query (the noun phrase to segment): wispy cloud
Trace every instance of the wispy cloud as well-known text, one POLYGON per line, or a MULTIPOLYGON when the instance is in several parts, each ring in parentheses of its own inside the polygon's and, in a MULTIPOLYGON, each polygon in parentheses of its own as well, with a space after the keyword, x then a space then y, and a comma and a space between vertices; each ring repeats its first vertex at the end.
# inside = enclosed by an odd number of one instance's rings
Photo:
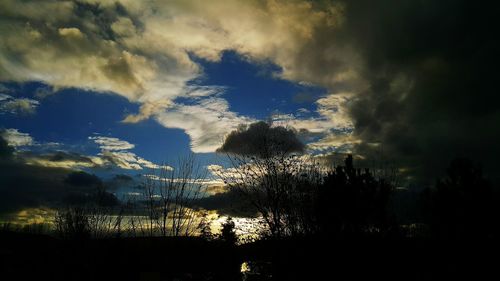
POLYGON ((158 113, 155 118, 159 123, 168 128, 176 128, 183 129, 191 137, 191 149, 196 153, 212 152, 216 150, 223 142, 225 135, 237 128, 239 124, 251 123, 253 119, 237 115, 229 110, 229 106, 226 100, 215 97, 211 97, 198 100, 193 104, 188 105, 182 104, 178 104, 162 113, 158 113))
POLYGON ((92 136, 88 139, 92 140, 97 144, 98 144, 101 149, 106 150, 112 151, 121 150, 127 150, 132 149, 136 146, 135 145, 123 140, 121 140, 117 138, 112 137, 96 136, 92 136))
POLYGON ((31 165, 56 168, 76 169, 93 168, 111 168, 115 167, 130 170, 155 169, 162 168, 171 169, 171 167, 158 165, 139 156, 129 150, 133 149, 135 145, 123 140, 114 137, 94 136, 87 137, 100 147, 101 152, 96 155, 88 155, 66 150, 64 148, 64 144, 49 142, 36 142, 30 134, 22 132, 14 128, 0 130, 0 135, 8 144, 16 149, 16 156, 27 164, 31 165))
POLYGON ((141 170, 145 168, 155 169, 160 168, 160 166, 137 155, 129 150, 133 149, 135 145, 130 143, 127 141, 112 137, 96 136, 92 136, 88 139, 93 141, 98 145, 101 150, 99 154, 100 160, 103 164, 111 164, 123 169, 132 170, 141 170))
POLYGON ((23 114, 31 114, 35 113, 36 109, 39 105, 39 101, 33 99, 25 98, 16 98, 9 95, 0 93, 0 113, 23 114))
POLYGON ((64 168, 66 169, 77 170, 85 168, 104 168, 106 164, 101 157, 97 156, 91 156, 79 154, 77 153, 60 150, 58 151, 43 153, 33 153, 27 152, 17 155, 24 160, 26 164, 31 165, 46 167, 57 168, 64 168))

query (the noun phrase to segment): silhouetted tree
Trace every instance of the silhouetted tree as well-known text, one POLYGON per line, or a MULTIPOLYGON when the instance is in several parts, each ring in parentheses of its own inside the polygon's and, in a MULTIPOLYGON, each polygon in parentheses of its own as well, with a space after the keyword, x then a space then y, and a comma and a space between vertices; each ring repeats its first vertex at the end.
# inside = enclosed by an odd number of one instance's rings
POLYGON ((71 172, 65 179, 65 183, 73 187, 68 191, 65 200, 67 206, 58 210, 55 217, 55 221, 56 229, 60 236, 67 238, 80 238, 84 237, 101 238, 116 236, 121 235, 122 211, 118 200, 115 195, 106 191, 102 182, 97 176, 82 172, 71 172))
POLYGON ((321 179, 321 175, 318 164, 311 159, 304 158, 291 154, 283 154, 266 158, 237 155, 228 155, 234 169, 216 171, 219 175, 230 188, 242 194, 243 198, 249 201, 259 213, 264 221, 271 236, 278 237, 303 234, 314 232, 315 224, 312 214, 314 195, 321 179))
POLYGON ((235 230, 235 224, 231 217, 228 217, 222 225, 221 233, 220 234, 219 239, 227 243, 232 245, 236 244, 237 240, 237 236, 235 230))
POLYGON ((159 230, 161 236, 189 236, 196 233, 198 225, 198 219, 195 208, 193 209, 193 203, 201 197, 205 191, 204 181, 206 177, 206 169, 202 168, 196 161, 193 155, 179 159, 175 168, 168 166, 163 166, 147 176, 143 185, 144 190, 145 208, 147 213, 149 236, 155 235, 155 230, 159 230))
POLYGON ((56 213, 54 221, 56 231, 61 238, 70 239, 83 239, 90 238, 91 234, 90 225, 88 217, 84 209, 79 207, 69 208, 65 210, 60 210, 56 213))
POLYGON ((459 158, 452 161, 447 171, 447 177, 437 181, 435 188, 425 190, 423 193, 425 205, 425 218, 430 227, 433 236, 440 239, 462 239, 484 237, 491 237, 494 233, 498 223, 498 208, 496 204, 497 201, 490 182, 483 177, 481 168, 468 159, 459 158))
POLYGON ((387 207, 391 192, 392 186, 383 179, 375 179, 368 169, 363 170, 354 168, 352 155, 348 155, 343 166, 339 166, 330 171, 324 178, 323 182, 320 186, 315 205, 318 222, 318 226, 321 232, 339 235, 350 235, 371 232, 384 233, 389 230, 390 224, 387 212, 387 207))
POLYGON ((211 225, 214 220, 215 219, 209 218, 208 212, 203 212, 201 216, 200 222, 198 226, 198 228, 200 232, 200 237, 208 241, 213 239, 214 237, 214 235, 211 230, 211 225))
POLYGON ((54 222, 56 231, 60 237, 71 239, 94 238, 102 238, 117 237, 121 235, 122 229, 122 219, 123 215, 122 210, 115 210, 114 208, 110 207, 101 206, 94 203, 87 203, 89 204, 74 206, 69 206, 65 208, 60 208, 55 215, 54 222))
POLYGON ((263 217, 271 236, 278 237, 304 235, 321 232, 346 235, 353 234, 365 234, 370 232, 386 234, 394 224, 389 220, 388 205, 394 180, 386 181, 380 172, 375 177, 368 168, 363 170, 354 168, 352 155, 347 156, 344 165, 330 170, 316 162, 313 157, 301 156, 297 154, 304 150, 297 139, 294 131, 281 127, 272 127, 262 122, 258 122, 245 129, 241 129, 231 133, 218 152, 226 152, 233 168, 216 171, 230 188, 237 190, 247 198, 263 217))
POLYGON ((321 178, 316 171, 316 162, 299 156, 304 150, 304 146, 297 138, 294 130, 280 126, 273 127, 264 122, 258 122, 232 132, 226 139, 223 145, 217 152, 225 152, 232 166, 230 170, 221 170, 216 172, 230 188, 242 194, 255 208, 260 214, 265 222, 271 236, 278 237, 301 234, 310 232, 312 226, 310 216, 311 202, 314 191, 310 190, 316 187, 321 178))

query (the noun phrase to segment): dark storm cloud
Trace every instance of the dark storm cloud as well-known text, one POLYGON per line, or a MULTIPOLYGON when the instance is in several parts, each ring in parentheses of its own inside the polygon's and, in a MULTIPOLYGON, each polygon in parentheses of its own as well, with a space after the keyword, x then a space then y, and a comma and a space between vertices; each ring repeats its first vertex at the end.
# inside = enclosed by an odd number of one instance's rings
POLYGON ((69 161, 85 163, 91 164, 94 162, 89 157, 73 152, 59 151, 54 152, 37 156, 41 159, 45 159, 52 162, 60 162, 69 161))
POLYGON ((238 217, 258 217, 258 212, 255 208, 242 194, 235 190, 228 190, 230 191, 215 194, 207 197, 201 198, 192 203, 193 205, 208 210, 216 210, 218 214, 231 216, 238 217))
POLYGON ((32 207, 45 206, 53 202, 61 201, 65 193, 65 185, 62 180, 68 172, 62 169, 39 167, 26 165, 22 163, 2 161, 0 164, 0 213, 19 210, 26 207, 32 207))
POLYGON ((132 177, 128 175, 122 174, 118 174, 114 176, 112 180, 114 181, 121 182, 130 182, 134 180, 133 177, 132 177))
POLYGON ((460 1, 348 1, 346 6, 345 20, 341 33, 336 37, 347 43, 360 54, 365 63, 361 75, 369 86, 359 93, 349 107, 355 126, 355 135, 363 141, 356 148, 356 152, 366 157, 391 159, 408 168, 423 179, 430 179, 442 172, 451 159, 458 156, 469 157, 484 164, 486 170, 495 171, 499 168, 498 160, 500 137, 500 112, 497 80, 499 60, 499 44, 497 23, 498 11, 496 2, 460 1))
POLYGON ((18 157, 13 154, 15 149, 7 145, 6 141, 0 136, 0 216, 6 213, 18 211, 24 208, 45 206, 46 207, 51 207, 74 202, 87 202, 91 200, 108 203, 117 201, 112 194, 103 191, 97 192, 97 187, 102 184, 101 180, 97 177, 83 172, 75 172, 70 169, 40 166, 36 165, 27 165, 22 157, 18 157))
POLYGON ((230 153, 240 155, 265 157, 296 152, 303 152, 305 146, 297 137, 294 131, 280 126, 276 127, 272 127, 268 124, 264 122, 258 122, 250 124, 249 126, 232 132, 228 135, 223 144, 217 151, 220 152, 230 153))
POLYGON ((81 171, 76 171, 68 174, 65 179, 64 182, 71 185, 79 187, 86 186, 93 187, 99 186, 103 185, 101 179, 94 175, 81 171))
POLYGON ((124 174, 118 174, 116 175, 110 179, 106 180, 104 183, 106 190, 110 190, 115 191, 121 189, 131 188, 135 188, 140 187, 141 182, 128 175, 124 174))

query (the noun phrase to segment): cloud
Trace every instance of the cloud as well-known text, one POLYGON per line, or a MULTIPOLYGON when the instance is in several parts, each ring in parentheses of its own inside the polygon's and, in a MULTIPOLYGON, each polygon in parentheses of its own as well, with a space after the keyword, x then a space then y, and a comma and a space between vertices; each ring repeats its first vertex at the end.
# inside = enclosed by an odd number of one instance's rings
POLYGON ((31 114, 35 113, 36 109, 39 105, 39 101, 27 98, 15 98, 9 95, 3 94, 0 93, 0 113, 23 114, 31 114))
POLYGON ((89 174, 85 172, 81 171, 75 171, 77 172, 72 172, 67 175, 64 180, 65 183, 75 186, 77 186, 82 187, 80 186, 92 187, 101 186, 102 184, 102 180, 98 177, 92 174, 89 174))
MULTIPOLYGON (((4 215, 7 212, 17 211, 28 207, 53 206, 65 201, 65 199, 69 192, 75 192, 79 190, 67 185, 64 180, 71 170, 60 168, 47 167, 32 165, 27 165, 22 157, 10 157, 6 158, 2 157, 0 160, 0 215, 4 215)), ((0 150, 3 142, 5 148, 6 142, 0 134, 0 150)), ((13 149, 9 151, 12 153, 13 149)))
MULTIPOLYGON (((0 161, 0 215, 10 212, 32 207, 55 207, 63 204, 76 202, 75 200, 78 196, 78 202, 82 203, 91 200, 100 199, 95 197, 95 192, 94 185, 91 186, 82 181, 79 185, 73 185, 66 181, 67 177, 72 171, 67 169, 27 165, 20 161, 0 161)), ((108 193, 104 193, 108 198, 113 196, 108 193)))
POLYGON ((138 162, 139 159, 134 153, 130 152, 117 152, 107 151, 103 151, 99 154, 105 161, 113 164, 120 168, 130 170, 140 170, 143 168, 138 162))
MULTIPOLYGON (((499 101, 496 91, 495 69, 498 64, 496 53, 499 47, 491 29, 496 31, 494 19, 495 4, 471 3, 464 1, 432 3, 428 2, 416 2, 360 1, 346 1, 342 4, 315 4, 309 9, 299 9, 296 5, 308 6, 302 2, 293 2, 289 5, 280 5, 269 20, 281 19, 285 22, 307 10, 309 14, 305 27, 307 36, 294 40, 288 40, 293 32, 287 32, 279 39, 272 48, 265 44, 247 44, 247 55, 252 59, 266 58, 282 67, 284 71, 277 76, 294 81, 302 81, 324 87, 328 90, 328 95, 316 101, 318 117, 306 118, 294 118, 292 126, 324 134, 319 144, 331 143, 335 135, 335 142, 342 138, 351 145, 353 151, 367 158, 389 158, 404 167, 408 167, 422 179, 432 179, 444 169, 452 158, 459 156, 470 157, 482 162, 489 168, 489 175, 496 175, 499 135, 496 125, 500 120, 500 111, 496 105, 499 101), (279 12, 293 8, 287 12, 294 15, 284 15, 279 12), (328 24, 328 15, 335 15, 330 20, 335 24, 328 24), (268 52, 274 48, 281 48, 280 52, 268 52)), ((273 25, 263 19, 262 23, 272 30, 273 25)))
POLYGON ((182 129, 190 136, 191 142, 191 148, 195 153, 213 152, 221 145, 226 135, 232 130, 236 129, 240 124, 244 124, 252 122, 250 118, 239 116, 235 113, 229 111, 229 106, 226 100, 214 97, 200 99, 193 104, 188 105, 182 104, 178 104, 164 112, 157 114, 155 118, 159 123, 168 128, 175 128, 182 129))
POLYGON ((6 129, 0 132, 0 138, 6 143, 1 145, 0 153, 7 156, 11 155, 15 150, 15 156, 25 164, 35 166, 50 168, 59 168, 77 170, 89 168, 92 169, 112 168, 116 167, 129 170, 141 170, 145 168, 153 169, 164 168, 168 169, 172 167, 158 165, 139 156, 129 150, 134 148, 135 145, 123 140, 111 137, 96 136, 92 136, 88 138, 98 145, 102 151, 96 155, 86 155, 79 153, 60 149, 54 151, 54 144, 58 147, 60 145, 56 143, 36 143, 29 134, 20 132, 16 129, 6 129), (17 147, 35 146, 37 150, 16 150, 17 147))
MULTIPOLYGON (((103 190, 97 191, 97 187, 102 186, 102 180, 95 176, 82 171, 76 171, 70 168, 54 167, 39 165, 34 165, 27 162, 30 152, 24 151, 18 151, 13 155, 15 149, 7 145, 7 141, 0 134, 0 171, 0 217, 28 208, 54 208, 69 203, 83 203, 92 202, 109 205, 118 203, 114 195, 103 190)), ((61 161, 71 161, 67 159, 83 162, 90 162, 90 160, 75 153, 59 152, 49 156, 47 153, 40 157, 56 162, 61 161)))
POLYGON ((96 168, 105 168, 107 163, 100 157, 96 156, 90 156, 84 155, 74 152, 64 151, 60 150, 58 151, 53 151, 41 153, 26 152, 18 152, 17 156, 25 161, 26 164, 31 165, 46 167, 59 168, 71 169, 96 168))
POLYGON ((200 198, 193 202, 193 205, 201 207, 208 210, 216 210, 218 214, 227 215, 237 217, 258 217, 259 213, 256 209, 241 193, 236 190, 228 190, 224 192, 216 192, 212 195, 200 198))
POLYGON ((181 52, 177 46, 170 52, 149 51, 145 46, 128 45, 124 42, 131 34, 137 43, 141 42, 142 34, 130 29, 128 34, 122 30, 127 22, 144 26, 144 23, 127 12, 134 5, 122 4, 90 3, 90 1, 67 1, 63 3, 49 0, 33 2, 3 1, 1 7, 0 33, 4 39, 0 45, 0 79, 4 81, 40 81, 53 86, 57 89, 74 87, 102 92, 112 92, 123 96, 133 102, 143 103, 170 100, 182 94, 186 82, 196 77, 199 70, 197 66, 189 61, 185 52, 181 52))
POLYGON ((248 127, 242 127, 239 129, 231 132, 227 137, 222 145, 217 151, 218 152, 247 156, 256 156, 265 158, 277 155, 287 154, 295 152, 304 152, 304 145, 297 137, 294 131, 281 126, 273 127, 264 122, 251 123, 248 127))
POLYGON ((94 141, 97 145, 98 144, 101 149, 106 150, 112 151, 121 150, 127 150, 132 149, 136 146, 135 145, 123 140, 121 140, 117 138, 109 137, 97 136, 93 137, 89 137, 89 139, 94 141))
POLYGON ((331 128, 334 128, 338 130, 349 130, 355 128, 348 112, 348 107, 350 102, 353 98, 353 93, 337 93, 337 94, 331 95, 321 98, 316 101, 317 107, 317 112, 330 124, 331 128))
POLYGON ((324 136, 320 139, 316 141, 312 142, 308 144, 308 148, 319 151, 332 150, 339 153, 353 153, 353 149, 355 145, 362 141, 358 139, 352 134, 347 134, 342 132, 337 134, 335 133, 330 133, 324 136))
MULTIPOLYGON (((383 150, 385 155, 427 177, 446 166, 449 159, 458 155, 472 157, 491 167, 496 167, 500 136, 496 127, 500 120, 495 72, 499 63, 496 55, 499 46, 495 36, 495 3, 472 3, 465 1, 367 1, 283 1, 275 0, 253 1, 99 1, 21 1, 5 0, 0 3, 0 81, 40 81, 58 88, 74 87, 102 92, 113 92, 141 105, 140 111, 125 118, 125 122, 137 122, 152 117, 166 127, 183 129, 190 137, 192 150, 196 152, 212 152, 224 136, 238 123, 248 123, 253 121, 230 111, 230 107, 206 108, 189 86, 203 75, 203 69, 191 58, 196 57, 215 62, 220 60, 223 51, 232 50, 253 62, 272 62, 281 68, 276 77, 299 83, 324 87, 328 94, 316 100, 316 115, 308 118, 293 116, 294 127, 321 135, 320 146, 334 138, 352 136, 354 152, 369 158, 383 150), (180 97, 191 102, 180 102, 180 97)), ((217 96, 215 104, 224 104, 223 97, 217 96)))
POLYGON ((440 174, 454 157, 469 157, 482 162, 491 175, 495 175, 498 165, 496 157, 500 152, 497 144, 500 140, 500 134, 495 125, 500 121, 500 111, 496 105, 500 100, 495 93, 497 86, 495 72, 499 61, 496 55, 499 45, 493 34, 497 31, 493 3, 471 3, 467 1, 439 2, 401 2, 381 1, 376 5, 371 1, 347 2, 345 18, 342 32, 344 41, 358 53, 363 65, 357 76, 368 86, 357 92, 349 107, 348 113, 354 124, 354 138, 361 140, 354 148, 359 154, 369 158, 390 160, 410 169, 413 174, 424 180, 432 181, 434 177, 440 174))
MULTIPOLYGON (((202 152, 213 151, 217 146, 215 142, 232 129, 227 123, 219 125, 219 118, 208 118, 202 126, 179 120, 203 110, 176 103, 177 98, 198 98, 199 91, 193 91, 191 82, 203 75, 202 68, 192 59, 192 55, 211 61, 219 61, 223 51, 233 50, 253 61, 270 61, 282 67, 283 71, 277 76, 296 81, 308 81, 298 73, 303 67, 303 50, 317 35, 317 28, 335 28, 342 23, 342 7, 333 5, 324 9, 308 2, 296 1, 212 1, 208 2, 190 1, 67 1, 62 3, 47 0, 34 2, 3 1, 0 5, 0 33, 3 39, 0 45, 0 81, 41 81, 57 89, 74 87, 101 92, 113 92, 141 105, 139 113, 127 116, 123 121, 133 123, 152 117, 165 126, 183 129, 191 137, 193 151, 202 152), (165 120, 171 117, 175 120, 169 123, 165 120), (216 127, 216 133, 212 133, 212 127, 216 127)), ((226 108, 226 115, 231 115, 227 121, 240 117, 226 108)), ((217 90, 220 86, 207 86, 212 88, 217 90)))
POLYGON ((106 163, 99 156, 87 156, 79 153, 61 150, 53 151, 53 149, 62 145, 58 143, 43 143, 35 142, 33 138, 27 133, 20 132, 18 129, 9 128, 0 131, 0 155, 7 156, 7 159, 14 161, 19 161, 26 165, 50 168, 76 169, 87 168, 97 168, 104 167, 106 163), (25 149, 28 145, 31 150, 25 149), (32 149, 36 147, 36 151, 32 149), (15 159, 11 157, 15 155, 15 159))
POLYGON ((52 221, 55 216, 56 211, 53 209, 45 207, 38 208, 26 208, 14 213, 7 214, 2 216, 7 219, 7 221, 15 222, 15 224, 24 225, 42 224, 54 222, 52 221))
POLYGON ((9 146, 16 147, 29 146, 34 144, 34 141, 32 137, 27 133, 20 132, 18 129, 10 128, 9 129, 5 129, 1 131, 0 132, 1 137, 7 142, 9 146))
POLYGON ((127 188, 133 188, 139 185, 134 179, 134 178, 128 175, 124 174, 116 174, 115 176, 110 179, 106 181, 105 182, 106 189, 116 191, 127 188))
MULTIPOLYGON (((87 139, 94 141, 102 151, 98 154, 100 165, 113 165, 123 169, 132 170, 141 170, 145 168, 156 169, 163 167, 143 158, 127 150, 133 149, 135 145, 123 140, 114 137, 92 136, 87 139)), ((171 168, 166 166, 162 168, 171 168)))
POLYGON ((314 114, 307 110, 300 109, 294 114, 275 114, 271 116, 272 123, 276 125, 292 127, 297 130, 297 135, 307 146, 309 152, 314 153, 318 151, 330 150, 340 152, 352 151, 353 145, 361 141, 353 136, 354 125, 349 114, 348 107, 353 98, 353 94, 347 93, 342 94, 328 95, 319 99, 314 103, 317 105, 316 116, 310 116, 314 114))
POLYGON ((125 123, 137 123, 141 121, 145 120, 149 118, 153 115, 157 113, 162 111, 163 109, 167 108, 173 104, 171 101, 166 100, 164 101, 150 103, 146 103, 140 106, 139 113, 135 114, 131 114, 127 115, 123 121, 125 123))

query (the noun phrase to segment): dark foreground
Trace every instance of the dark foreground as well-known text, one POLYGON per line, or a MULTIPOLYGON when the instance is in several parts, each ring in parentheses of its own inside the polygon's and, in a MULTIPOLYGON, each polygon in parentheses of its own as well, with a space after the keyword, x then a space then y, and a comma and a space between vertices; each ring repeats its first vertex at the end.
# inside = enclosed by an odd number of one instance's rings
POLYGON ((487 240, 468 242, 450 242, 409 239, 380 239, 370 238, 329 241, 320 238, 292 239, 277 241, 261 241, 236 247, 219 242, 209 242, 194 238, 130 238, 76 241, 59 240, 48 236, 13 233, 1 233, 0 238, 1 280, 222 280, 433 280, 499 280, 500 275, 498 243, 487 240), (242 262, 249 271, 241 274, 242 262))

